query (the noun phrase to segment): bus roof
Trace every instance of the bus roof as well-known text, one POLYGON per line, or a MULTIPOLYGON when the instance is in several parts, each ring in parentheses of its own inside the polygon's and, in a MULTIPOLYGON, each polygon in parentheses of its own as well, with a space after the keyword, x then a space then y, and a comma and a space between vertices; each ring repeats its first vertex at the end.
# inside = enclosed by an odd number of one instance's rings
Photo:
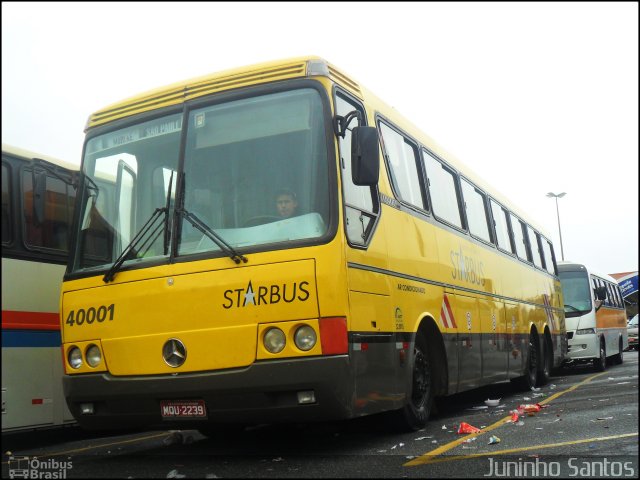
POLYGON ((336 82, 372 105, 376 111, 395 123, 434 153, 443 159, 473 183, 529 224, 549 240, 549 234, 514 205, 465 163, 446 150, 396 110, 341 70, 321 57, 311 55, 260 63, 222 71, 178 82, 142 93, 106 107, 90 115, 85 130, 117 119, 171 105, 176 105, 188 100, 213 93, 273 81, 304 77, 325 76, 336 82))
POLYGON ((75 171, 79 171, 79 165, 70 163, 70 162, 53 157, 28 150, 8 144, 2 143, 2 152, 23 158, 28 161, 35 159, 41 159, 53 164, 69 170, 75 171))
POLYGON ((589 274, 600 278, 616 284, 618 283, 616 279, 607 274, 596 271, 590 268, 586 264, 570 261, 561 261, 557 262, 558 270, 561 271, 569 271, 580 270, 584 269, 589 274))

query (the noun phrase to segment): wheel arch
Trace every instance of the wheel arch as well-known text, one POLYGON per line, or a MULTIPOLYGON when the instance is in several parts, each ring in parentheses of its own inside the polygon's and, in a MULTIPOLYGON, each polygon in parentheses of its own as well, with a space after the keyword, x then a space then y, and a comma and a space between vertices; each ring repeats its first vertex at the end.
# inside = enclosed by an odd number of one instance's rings
POLYGON ((420 320, 416 333, 420 332, 423 335, 427 342, 430 364, 432 367, 433 383, 435 396, 440 396, 448 394, 448 379, 449 375, 448 368, 448 361, 443 336, 435 320, 432 315, 426 314, 420 320))

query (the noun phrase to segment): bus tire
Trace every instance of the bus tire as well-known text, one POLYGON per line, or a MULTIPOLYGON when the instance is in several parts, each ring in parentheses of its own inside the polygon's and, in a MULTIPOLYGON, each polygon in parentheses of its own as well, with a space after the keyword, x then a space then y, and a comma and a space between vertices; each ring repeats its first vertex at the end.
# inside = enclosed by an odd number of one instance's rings
POLYGON ((622 338, 619 338, 619 353, 613 356, 613 363, 617 365, 619 365, 623 363, 623 353, 622 338))
POLYGON ((539 355, 538 342, 536 338, 536 334, 532 331, 530 334, 529 339, 526 367, 525 375, 515 378, 511 380, 512 385, 518 390, 525 391, 535 387, 538 375, 538 362, 540 357, 539 355))
POLYGON ((543 338, 543 347, 541 350, 541 357, 538 363, 539 368, 537 373, 536 386, 542 386, 547 384, 550 378, 553 364, 553 353, 552 344, 549 336, 546 332, 543 338))
POLYGON ((593 359, 593 364, 595 371, 602 372, 606 370, 606 364, 607 360, 606 355, 606 347, 603 339, 600 339, 600 343, 599 356, 598 358, 593 359))
POLYGON ((425 427, 431 411, 433 403, 434 392, 433 387, 433 374, 429 354, 427 342, 423 334, 419 331, 416 335, 416 339, 413 352, 412 384, 411 391, 407 397, 408 401, 404 407, 396 412, 397 424, 404 431, 415 431, 425 427))

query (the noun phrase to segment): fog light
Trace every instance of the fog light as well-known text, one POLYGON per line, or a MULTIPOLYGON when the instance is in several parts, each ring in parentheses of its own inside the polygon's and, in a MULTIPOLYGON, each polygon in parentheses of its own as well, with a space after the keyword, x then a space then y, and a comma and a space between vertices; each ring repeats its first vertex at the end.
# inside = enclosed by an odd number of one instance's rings
POLYGON ((81 403, 80 406, 81 413, 84 415, 90 415, 94 413, 94 407, 93 403, 81 403))
POLYGON ((296 345, 300 350, 307 351, 312 349, 315 345, 317 340, 317 336, 313 328, 307 325, 298 328, 295 333, 294 340, 296 345))
POLYGON ((100 364, 101 360, 101 354, 100 350, 97 346, 92 344, 89 347, 86 352, 86 358, 88 365, 94 368, 100 364))
POLYGON ((280 329, 276 328, 269 328, 265 333, 263 338, 263 342, 266 349, 271 353, 275 354, 280 352, 283 350, 286 343, 286 338, 284 333, 280 329))
POLYGON ((298 403, 301 404, 311 404, 316 403, 315 394, 313 390, 311 391, 301 391, 297 392, 298 403))
POLYGON ((82 364, 82 355, 80 349, 77 347, 72 347, 68 352, 68 361, 71 367, 75 369, 79 369, 82 364))

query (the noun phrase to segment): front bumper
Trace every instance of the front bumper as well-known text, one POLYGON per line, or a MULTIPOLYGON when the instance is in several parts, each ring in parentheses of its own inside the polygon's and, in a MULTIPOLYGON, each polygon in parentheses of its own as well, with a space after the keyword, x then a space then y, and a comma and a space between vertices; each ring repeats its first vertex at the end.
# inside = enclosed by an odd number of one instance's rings
POLYGON ((569 361, 585 361, 592 360, 595 358, 599 358, 600 354, 599 343, 600 345, 599 337, 595 334, 576 335, 574 330, 572 337, 568 341, 568 352, 567 357, 569 361))
POLYGON ((327 357, 309 357, 301 359, 263 362, 256 363, 246 368, 175 375, 115 377, 108 373, 63 376, 63 386, 69 409, 82 427, 89 430, 102 430, 132 428, 197 428, 203 421, 190 419, 162 420, 160 404, 162 400, 204 400, 207 408, 207 423, 260 423, 333 420, 353 417, 354 384, 347 355, 327 357), (312 404, 298 404, 297 392, 314 390, 316 402, 312 404), (81 414, 81 404, 93 403, 94 414, 81 414))

